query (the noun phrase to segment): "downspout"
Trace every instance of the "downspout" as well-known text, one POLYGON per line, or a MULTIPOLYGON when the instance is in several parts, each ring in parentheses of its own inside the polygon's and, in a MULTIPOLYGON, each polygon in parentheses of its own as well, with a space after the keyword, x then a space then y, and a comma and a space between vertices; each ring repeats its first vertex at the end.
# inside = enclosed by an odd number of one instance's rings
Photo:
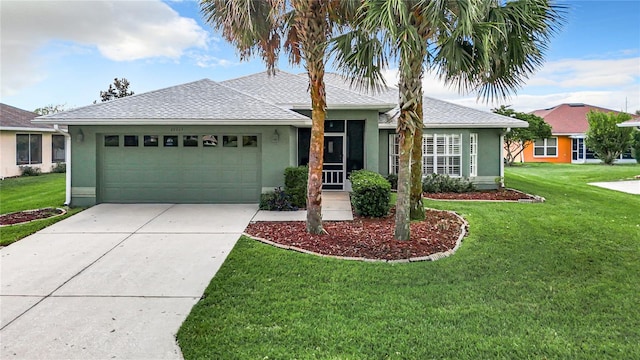
POLYGON ((66 188, 65 193, 66 193, 64 205, 69 206, 71 203, 71 137, 69 133, 63 131, 59 128, 58 124, 54 124, 54 130, 59 133, 65 136, 65 152, 66 174, 66 188))
POLYGON ((500 145, 499 143, 500 149, 500 153, 499 151, 500 157, 500 187, 504 188, 505 184, 504 179, 504 134, 508 133, 512 130, 511 129, 510 127, 506 128, 506 129, 505 133, 500 135, 500 145))

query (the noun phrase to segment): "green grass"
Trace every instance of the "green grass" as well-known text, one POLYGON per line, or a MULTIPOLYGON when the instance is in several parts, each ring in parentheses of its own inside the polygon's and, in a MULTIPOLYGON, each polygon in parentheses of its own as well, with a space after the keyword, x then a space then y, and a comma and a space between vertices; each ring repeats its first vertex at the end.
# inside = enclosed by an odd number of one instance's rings
POLYGON ((640 359, 640 197, 585 185, 590 181, 616 180, 640 174, 640 166, 579 166, 536 164, 506 170, 507 186, 546 197, 547 202, 540 204, 508 203, 460 203, 427 201, 426 206, 457 211, 470 222, 470 234, 454 256, 434 262, 391 264, 351 262, 316 257, 275 248, 244 238, 240 240, 176 336, 186 359, 543 359, 640 359))
MULTIPOLYGON (((65 193, 65 174, 44 174, 39 176, 27 177, 10 178, 0 181, 0 214, 4 214, 18 211, 49 207, 64 207, 65 193)), ((8 245, 81 210, 78 208, 74 209, 67 209, 68 213, 66 215, 54 218, 0 228, 0 246, 4 246, 8 245)))

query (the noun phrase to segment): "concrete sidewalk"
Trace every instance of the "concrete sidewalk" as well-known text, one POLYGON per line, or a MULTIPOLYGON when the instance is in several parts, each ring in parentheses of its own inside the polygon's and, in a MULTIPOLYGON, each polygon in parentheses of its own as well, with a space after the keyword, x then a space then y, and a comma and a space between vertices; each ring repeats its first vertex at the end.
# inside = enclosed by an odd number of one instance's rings
POLYGON ((1 250, 0 323, 1 359, 181 359, 182 355, 175 341, 176 332, 215 274, 257 210, 257 205, 242 205, 102 204, 79 213, 1 250))
MULTIPOLYGON (((322 220, 327 221, 348 221, 353 220, 353 214, 351 206, 350 197, 348 192, 338 191, 324 191, 322 194, 322 220)), ((252 221, 306 221, 307 214, 306 210, 292 211, 269 211, 259 210, 252 221)))
POLYGON ((628 193, 633 194, 640 195, 640 180, 626 180, 625 181, 603 182, 588 183, 591 185, 609 189, 628 193))

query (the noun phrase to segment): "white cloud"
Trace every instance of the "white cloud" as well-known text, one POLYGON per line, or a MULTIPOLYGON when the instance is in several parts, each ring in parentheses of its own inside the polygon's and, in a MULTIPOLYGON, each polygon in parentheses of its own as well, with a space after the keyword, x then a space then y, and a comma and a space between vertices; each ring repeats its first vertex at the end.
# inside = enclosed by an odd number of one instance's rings
MULTIPOLYGON (((497 102, 487 103, 481 99, 477 100, 475 94, 461 94, 449 87, 432 74, 425 74, 423 82, 424 95, 478 109, 487 110, 504 105, 511 105, 515 110, 527 112, 538 109, 548 108, 564 103, 584 103, 617 110, 627 110, 631 112, 640 109, 640 57, 623 59, 599 60, 565 59, 557 61, 547 62, 543 68, 530 79, 522 89, 518 89, 517 94, 497 102)), ((398 72, 396 68, 385 71, 385 77, 389 84, 396 84, 398 80, 398 72)))
POLYGON ((105 1, 101 0, 55 1, 2 1, 0 5, 1 15, 2 91, 3 95, 10 95, 27 86, 41 80, 45 75, 40 63, 36 60, 37 52, 44 46, 54 41, 68 42, 86 47, 95 47, 105 58, 115 61, 126 61, 158 57, 179 59, 187 48, 207 48, 208 33, 198 25, 194 19, 182 17, 166 4, 156 0, 136 1, 105 1))

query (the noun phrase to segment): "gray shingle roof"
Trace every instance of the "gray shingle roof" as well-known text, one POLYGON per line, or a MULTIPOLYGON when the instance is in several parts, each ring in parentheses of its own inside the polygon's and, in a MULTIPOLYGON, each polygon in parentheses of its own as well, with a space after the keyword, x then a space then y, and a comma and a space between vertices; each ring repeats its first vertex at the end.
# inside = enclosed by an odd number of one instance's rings
MULTIPOLYGON (((309 83, 306 75, 297 75, 278 70, 277 75, 269 76, 266 71, 234 79, 223 81, 222 84, 272 103, 293 109, 311 109, 311 103, 309 91, 309 83)), ((327 96, 327 108, 331 109, 342 108, 365 108, 387 110, 393 105, 383 100, 376 98, 325 82, 325 88, 327 96)))
POLYGON ((301 124, 310 122, 308 118, 293 111, 271 104, 208 79, 198 81, 91 105, 59 113, 38 118, 36 122, 76 124, 160 124, 164 123, 195 124, 259 124, 274 123, 301 124))
MULTIPOLYGON (((423 98, 423 123, 425 128, 506 128, 529 127, 526 122, 490 112, 478 110, 425 96, 423 98)), ((383 101, 398 103, 398 88, 389 86, 388 88, 375 93, 367 92, 361 88, 357 87, 350 87, 350 82, 340 75, 331 73, 325 76, 325 82, 334 86, 338 86, 353 91, 370 94, 369 96, 378 98, 383 101)), ((379 123, 381 128, 395 128, 397 124, 397 118, 399 114, 399 108, 398 107, 380 116, 379 123)))
POLYGON ((31 121, 39 115, 33 112, 21 109, 8 105, 0 103, 0 127, 3 130, 36 129, 51 131, 53 131, 53 126, 44 124, 33 124, 31 121))

